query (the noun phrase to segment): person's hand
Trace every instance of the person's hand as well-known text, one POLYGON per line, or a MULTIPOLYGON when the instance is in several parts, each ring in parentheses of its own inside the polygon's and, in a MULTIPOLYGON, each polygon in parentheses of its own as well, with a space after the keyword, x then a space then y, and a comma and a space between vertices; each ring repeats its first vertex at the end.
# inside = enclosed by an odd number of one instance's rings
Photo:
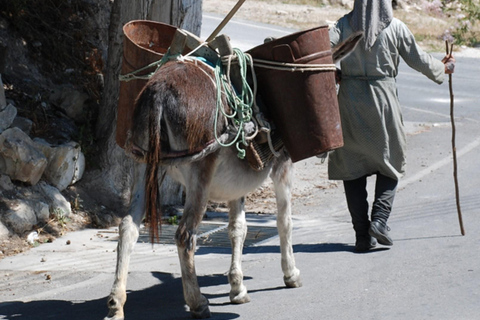
POLYGON ((455 64, 456 61, 452 54, 448 54, 450 55, 445 56, 442 60, 445 66, 445 73, 448 74, 454 74, 455 64))

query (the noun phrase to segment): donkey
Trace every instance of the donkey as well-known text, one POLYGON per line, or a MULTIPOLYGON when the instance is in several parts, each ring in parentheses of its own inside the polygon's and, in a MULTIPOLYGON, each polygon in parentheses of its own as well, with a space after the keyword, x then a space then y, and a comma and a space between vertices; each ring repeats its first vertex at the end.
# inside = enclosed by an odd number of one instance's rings
MULTIPOLYGON (((183 215, 179 223, 175 236, 181 268, 184 297, 193 318, 207 318, 211 316, 207 299, 201 294, 197 279, 194 261, 194 254, 196 246, 196 231, 205 212, 208 200, 227 202, 229 209, 228 231, 232 247, 232 257, 228 277, 231 288, 229 295, 231 303, 239 304, 251 301, 242 278, 241 255, 247 229, 244 207, 244 196, 258 187, 269 177, 273 180, 278 212, 277 225, 280 242, 282 271, 285 285, 290 288, 301 287, 300 271, 296 268, 292 244, 291 196, 293 165, 285 149, 261 171, 252 170, 247 162, 239 159, 235 147, 219 147, 215 132, 221 138, 228 138, 226 119, 221 115, 216 123, 216 87, 212 70, 204 64, 186 61, 169 61, 149 81, 137 98, 131 133, 125 151, 136 159, 130 206, 120 225, 115 279, 108 301, 109 312, 105 320, 115 320, 124 319, 123 307, 126 301, 126 284, 130 255, 139 236, 139 226, 145 214, 153 235, 157 232, 160 217, 157 213, 158 182, 167 174, 185 186, 186 196, 183 215)), ((352 50, 363 35, 359 34, 346 41, 333 50, 334 61, 352 50)), ((226 104, 225 97, 221 100, 226 104)))

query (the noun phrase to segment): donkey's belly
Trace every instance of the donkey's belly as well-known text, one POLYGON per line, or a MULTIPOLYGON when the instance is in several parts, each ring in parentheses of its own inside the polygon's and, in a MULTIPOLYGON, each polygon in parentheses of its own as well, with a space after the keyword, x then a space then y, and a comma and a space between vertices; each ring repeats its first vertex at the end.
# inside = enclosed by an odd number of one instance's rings
POLYGON ((218 170, 213 178, 209 193, 209 199, 215 201, 227 201, 239 199, 260 186, 267 178, 270 171, 268 168, 261 172, 256 172, 250 169, 247 171, 243 171, 231 169, 229 170, 218 170))
POLYGON ((215 201, 227 201, 239 199, 260 186, 268 177, 271 170, 270 165, 262 171, 258 172, 251 169, 246 160, 239 160, 235 152, 227 149, 221 151, 217 160, 217 164, 216 168, 209 191, 209 199, 215 201))
POLYGON ((271 171, 271 165, 267 166, 264 170, 259 172, 251 169, 246 160, 241 160, 237 158, 236 153, 226 148, 220 151, 212 164, 214 167, 214 172, 210 183, 201 184, 198 179, 202 176, 200 173, 194 174, 195 170, 191 164, 167 167, 167 171, 172 178, 182 184, 188 189, 187 185, 195 184, 200 185, 204 188, 208 188, 207 192, 209 200, 218 201, 227 201, 239 199, 260 186, 268 177, 271 171))

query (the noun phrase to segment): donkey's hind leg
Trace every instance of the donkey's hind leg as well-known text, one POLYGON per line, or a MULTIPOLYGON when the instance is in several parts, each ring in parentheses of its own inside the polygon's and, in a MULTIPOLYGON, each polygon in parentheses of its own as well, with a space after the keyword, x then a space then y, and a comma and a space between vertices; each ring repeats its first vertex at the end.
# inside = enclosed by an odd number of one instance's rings
POLYGON ((114 283, 108 298, 108 302, 109 312, 107 316, 104 320, 119 320, 124 319, 124 313, 123 308, 126 301, 126 286, 130 256, 137 241, 139 234, 139 226, 144 215, 145 209, 145 183, 144 178, 146 165, 141 163, 136 163, 134 170, 134 182, 132 190, 131 201, 127 216, 124 217, 119 227, 119 239, 117 249, 117 262, 114 283))
POLYGON ((208 300, 201 294, 197 278, 195 266, 194 257, 196 246, 196 235, 198 226, 202 219, 206 209, 208 191, 212 176, 215 163, 212 161, 201 161, 193 164, 188 177, 186 186, 186 196, 183 216, 179 223, 175 236, 180 263, 181 267, 183 290, 185 300, 190 309, 191 314, 193 318, 209 318, 211 315, 208 304, 208 300))
POLYGON ((184 212, 176 233, 176 240, 178 253, 181 267, 183 290, 185 300, 190 309, 192 317, 198 319, 208 318, 211 316, 208 304, 208 300, 201 294, 197 278, 194 260, 194 256, 196 245, 196 237, 197 227, 199 224, 203 215, 203 210, 198 207, 192 210, 192 209, 192 205, 185 204, 184 212), (202 210, 202 212, 194 212, 193 210, 202 210))
POLYGON ((293 173, 293 165, 290 159, 286 159, 282 161, 279 158, 274 165, 271 177, 273 181, 275 190, 278 214, 277 212, 277 227, 280 239, 281 259, 281 264, 284 275, 284 282, 287 287, 293 288, 302 286, 300 275, 300 271, 296 268, 292 245, 292 221, 291 216, 292 212, 291 197, 291 193, 293 173))
POLYGON ((229 209, 229 224, 228 228, 232 249, 231 266, 228 275, 228 279, 231 286, 230 299, 232 303, 240 304, 249 302, 251 300, 243 283, 243 274, 241 265, 242 261, 242 255, 243 247, 247 231, 247 227, 244 208, 244 197, 240 199, 228 203, 229 209))

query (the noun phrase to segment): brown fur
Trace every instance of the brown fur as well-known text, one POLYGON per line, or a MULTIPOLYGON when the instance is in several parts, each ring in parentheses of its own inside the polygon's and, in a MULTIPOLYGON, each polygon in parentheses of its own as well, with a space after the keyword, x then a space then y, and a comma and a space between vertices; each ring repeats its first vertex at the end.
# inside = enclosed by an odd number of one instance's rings
POLYGON ((150 232, 151 242, 153 243, 155 239, 159 238, 158 226, 160 226, 161 214, 158 209, 158 167, 157 165, 159 161, 161 147, 160 132, 160 126, 158 125, 160 116, 157 108, 150 108, 149 125, 149 150, 152 151, 147 153, 146 190, 147 191, 146 198, 147 198, 146 205, 146 217, 150 227, 150 232))
MULTIPOLYGON (((168 136, 161 127, 164 108, 171 108, 169 114, 173 116, 167 120, 175 126, 173 134, 176 141, 183 141, 186 149, 186 153, 200 150, 206 146, 215 139, 214 126, 214 121, 216 114, 216 101, 215 88, 213 81, 213 71, 208 67, 200 63, 196 63, 188 62, 170 62, 164 65, 151 79, 140 94, 136 102, 137 106, 134 116, 133 141, 140 139, 141 135, 136 138, 138 131, 142 132, 144 123, 148 123, 148 150, 146 160, 147 164, 146 181, 146 220, 149 224, 152 243, 159 236, 158 230, 161 220, 161 214, 158 207, 159 199, 157 182, 159 177, 158 170, 159 162, 162 157, 162 144, 169 145, 168 136), (148 110, 148 114, 143 114, 138 110, 148 110)), ((217 132, 224 130, 224 119, 220 116, 217 132)), ((173 153, 181 153, 185 150, 169 150, 173 153)), ((221 100, 225 103, 225 99, 221 100)))
POLYGON ((213 133, 216 100, 216 96, 211 93, 215 92, 213 71, 208 67, 200 63, 187 62, 175 62, 166 66, 159 72, 164 72, 169 74, 168 80, 170 88, 175 88, 177 91, 179 103, 185 107, 185 113, 184 133, 188 146, 188 150, 192 151, 204 146, 209 142, 214 139, 214 131, 213 133), (205 72, 211 77, 212 81, 206 80, 205 72))
MULTIPOLYGON (((198 82, 202 84, 201 87, 195 86, 195 88, 201 90, 187 94, 187 104, 189 107, 187 110, 187 121, 186 125, 187 139, 189 146, 189 150, 192 151, 214 139, 214 123, 216 100, 216 95, 210 94, 216 90, 212 81, 205 81, 205 76, 197 72, 189 76, 191 77, 190 81, 198 82)), ((198 67, 203 69, 214 79, 213 72, 202 65, 198 67)))

